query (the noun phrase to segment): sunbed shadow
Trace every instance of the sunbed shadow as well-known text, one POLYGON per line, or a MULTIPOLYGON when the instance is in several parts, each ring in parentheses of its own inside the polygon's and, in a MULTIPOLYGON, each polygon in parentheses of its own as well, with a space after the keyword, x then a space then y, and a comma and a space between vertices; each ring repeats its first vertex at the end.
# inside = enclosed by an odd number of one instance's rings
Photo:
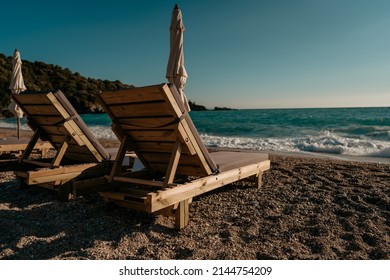
MULTIPOLYGON (((0 185, 0 203, 9 207, 0 209, 0 225, 1 229, 0 240, 0 259, 20 259, 18 260, 65 258, 82 259, 91 257, 87 252, 89 248, 95 247, 98 242, 107 243, 114 248, 118 246, 123 239, 138 233, 163 231, 173 235, 177 234, 174 229, 170 229, 162 225, 156 225, 156 219, 154 215, 129 209, 114 207, 104 202, 96 194, 74 200, 66 203, 59 202, 52 193, 39 188, 15 191, 15 186, 8 183, 0 185)), ((106 256, 95 256, 102 259, 111 258, 106 256)), ((142 251, 137 254, 142 255, 142 251)))

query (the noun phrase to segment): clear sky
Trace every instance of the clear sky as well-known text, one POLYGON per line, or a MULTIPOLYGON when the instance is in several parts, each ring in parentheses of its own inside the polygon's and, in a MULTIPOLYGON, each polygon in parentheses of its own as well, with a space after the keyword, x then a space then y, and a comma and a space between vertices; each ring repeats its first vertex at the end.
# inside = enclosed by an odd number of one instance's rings
POLYGON ((163 83, 169 51, 169 27, 172 9, 177 2, 182 11, 185 26, 184 41, 185 64, 189 76, 186 88, 187 98, 208 107, 223 106, 238 108, 334 107, 375 106, 390 106, 390 0, 175 0, 77 0, 34 0, 2 1, 0 23, 0 52, 10 56, 17 47, 23 59, 60 65, 88 77, 121 81, 139 86, 163 83))

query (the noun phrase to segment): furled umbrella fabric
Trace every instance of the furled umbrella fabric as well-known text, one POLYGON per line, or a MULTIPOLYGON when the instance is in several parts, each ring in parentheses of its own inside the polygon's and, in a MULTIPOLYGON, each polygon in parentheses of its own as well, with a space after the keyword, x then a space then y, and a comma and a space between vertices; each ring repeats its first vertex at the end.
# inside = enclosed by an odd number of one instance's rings
MULTIPOLYGON (((13 94, 18 94, 21 92, 26 90, 22 73, 22 63, 19 51, 15 50, 12 61, 13 68, 10 86, 9 88, 13 94)), ((8 108, 17 118, 17 135, 19 139, 20 125, 20 120, 23 116, 23 112, 14 102, 10 102, 12 103, 8 106, 8 108)))
POLYGON ((188 76, 184 64, 183 37, 183 33, 185 29, 183 23, 181 9, 176 5, 172 13, 172 16, 170 28, 170 53, 167 67, 166 76, 169 82, 175 85, 179 92, 183 101, 185 108, 190 112, 190 108, 186 97, 184 93, 185 84, 188 76))

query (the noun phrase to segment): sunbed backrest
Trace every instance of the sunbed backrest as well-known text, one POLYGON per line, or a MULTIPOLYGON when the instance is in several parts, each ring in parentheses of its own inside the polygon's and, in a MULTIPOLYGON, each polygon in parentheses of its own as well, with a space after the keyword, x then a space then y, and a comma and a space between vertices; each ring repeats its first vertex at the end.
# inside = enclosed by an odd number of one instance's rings
POLYGON ((123 140, 125 136, 129 141, 131 147, 146 167, 155 172, 164 173, 167 169, 176 141, 180 141, 182 147, 182 151, 177 168, 176 174, 187 175, 208 175, 218 170, 217 167, 211 158, 188 114, 185 111, 177 91, 173 85, 165 84, 159 85, 121 90, 101 93, 96 95, 96 99, 100 102, 113 121, 113 130, 120 140, 123 140))
POLYGON ((69 145, 63 157, 78 162, 101 162, 109 159, 109 155, 90 131, 61 91, 54 93, 49 92, 45 93, 26 93, 16 94, 12 96, 15 101, 22 109, 27 116, 29 126, 35 131, 40 129, 40 138, 50 142, 55 149, 59 150, 64 142, 65 137, 69 137, 69 145))

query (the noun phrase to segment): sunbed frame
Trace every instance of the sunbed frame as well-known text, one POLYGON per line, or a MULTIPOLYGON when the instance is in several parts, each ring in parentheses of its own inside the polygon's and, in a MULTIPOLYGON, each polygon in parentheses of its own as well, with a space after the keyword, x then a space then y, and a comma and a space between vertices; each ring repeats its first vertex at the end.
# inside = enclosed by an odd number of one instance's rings
POLYGON ((58 191, 60 200, 66 200, 73 194, 81 194, 83 188, 83 184, 78 184, 79 189, 73 188, 73 182, 78 181, 84 178, 99 177, 111 168, 108 166, 109 155, 90 131, 61 91, 44 93, 24 93, 11 95, 11 96, 27 116, 28 124, 34 132, 20 160, 21 163, 26 165, 26 170, 22 171, 17 171, 16 175, 24 186, 36 185, 52 189, 58 191), (39 139, 49 142, 56 151, 54 158, 49 162, 30 158, 31 152, 39 139))
MULTIPOLYGON (((6 137, 8 138, 4 140, 0 140, 0 156, 7 156, 12 155, 16 157, 17 157, 21 156, 23 152, 26 148, 29 142, 24 139, 18 139, 15 137, 6 137)), ((39 154, 42 158, 46 157, 48 152, 52 147, 49 142, 37 142, 32 151, 32 153, 39 154)))
POLYGON ((259 153, 225 152, 209 153, 203 143, 190 117, 181 102, 175 86, 167 84, 100 93, 94 95, 113 121, 112 130, 122 142, 110 175, 106 176, 111 185, 111 190, 99 193, 107 200, 119 205, 149 212, 171 215, 175 215, 175 226, 179 229, 184 228, 189 223, 189 204, 194 197, 217 188, 248 177, 257 177, 258 186, 261 186, 263 172, 270 168, 270 162, 267 154, 259 153), (127 149, 133 150, 144 166, 144 170, 128 173, 123 173, 120 165, 127 149))

